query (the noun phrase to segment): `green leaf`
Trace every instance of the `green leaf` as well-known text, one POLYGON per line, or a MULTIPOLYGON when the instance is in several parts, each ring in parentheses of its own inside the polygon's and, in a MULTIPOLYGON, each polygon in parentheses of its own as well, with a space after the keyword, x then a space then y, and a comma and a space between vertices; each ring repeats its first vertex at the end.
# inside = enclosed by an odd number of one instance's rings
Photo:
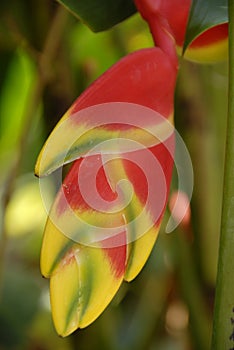
POLYGON ((56 0, 63 5, 78 18, 88 26, 92 31, 97 32, 106 30, 117 24, 133 14, 136 10, 133 0, 70 0, 56 0))
POLYGON ((198 36, 203 32, 210 28, 220 24, 228 22, 228 7, 227 0, 193 0, 192 3, 185 39, 183 50, 183 53, 194 39, 198 36))

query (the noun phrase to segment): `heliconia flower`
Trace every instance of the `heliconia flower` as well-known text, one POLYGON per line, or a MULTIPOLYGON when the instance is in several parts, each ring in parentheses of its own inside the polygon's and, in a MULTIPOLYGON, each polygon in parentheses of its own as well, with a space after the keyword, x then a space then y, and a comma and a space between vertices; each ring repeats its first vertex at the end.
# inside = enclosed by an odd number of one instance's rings
MULTIPOLYGON (((176 43, 177 51, 181 55, 183 48, 190 10, 192 4, 192 0, 169 0, 165 1, 157 0, 134 0, 141 14, 148 23, 151 29, 153 37, 156 38, 156 45, 162 46, 155 34, 159 27, 157 22, 161 20, 168 25, 167 31, 172 35, 176 43)), ((224 23, 212 27, 202 33, 196 38, 193 41, 186 50, 184 54, 184 57, 190 60, 202 63, 213 63, 227 58, 228 48, 228 23, 224 23)))
POLYGON ((177 68, 177 59, 170 57, 160 48, 149 48, 127 55, 94 82, 74 103, 55 128, 45 144, 39 156, 35 170, 36 175, 45 176, 70 161, 76 160, 65 178, 52 206, 45 229, 41 253, 41 271, 44 276, 50 278, 50 289, 52 314, 56 330, 61 336, 67 336, 78 328, 86 327, 100 315, 115 295, 123 280, 130 281, 136 277, 144 265, 156 240, 167 200, 173 165, 173 151, 174 145, 173 128, 168 127, 173 121, 173 100, 177 68), (124 139, 131 145, 140 145, 134 149, 126 148, 124 139), (109 119, 102 115, 101 111, 109 113, 109 119), (124 178, 132 184, 123 182, 124 178), (100 148, 103 143, 104 151, 100 148))
MULTIPOLYGON (((110 302, 118 290, 123 280, 130 281, 136 277, 146 262, 156 240, 167 201, 173 165, 174 136, 173 129, 173 98, 178 65, 176 47, 182 49, 191 0, 179 1, 135 0, 138 9, 149 25, 155 42, 158 47, 138 51, 123 58, 100 77, 78 98, 56 126, 46 142, 38 158, 35 170, 36 175, 40 177, 47 175, 69 162, 75 161, 62 183, 51 208, 45 229, 41 253, 41 270, 43 275, 50 279, 50 293, 53 319, 57 333, 66 337, 78 328, 86 327, 98 317, 110 302)), ((195 59, 210 59, 215 51, 222 52, 227 38, 227 25, 221 25, 207 31, 194 41, 186 52, 187 57, 195 59)))

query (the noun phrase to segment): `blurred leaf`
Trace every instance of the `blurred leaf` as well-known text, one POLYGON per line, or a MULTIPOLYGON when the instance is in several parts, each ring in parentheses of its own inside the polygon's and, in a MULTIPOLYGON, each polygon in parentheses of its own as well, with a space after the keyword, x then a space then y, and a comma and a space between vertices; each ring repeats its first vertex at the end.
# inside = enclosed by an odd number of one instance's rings
POLYGON ((195 38, 208 29, 217 25, 228 22, 228 7, 227 0, 193 0, 188 23, 187 28, 184 45, 183 51, 184 53, 186 49, 195 38))
POLYGON ((79 0, 81 1, 73 0, 57 0, 73 13, 73 15, 77 17, 93 30, 95 32, 106 30, 118 23, 122 21, 137 11, 132 0, 79 0))
MULTIPOLYGON (((119 55, 114 51, 117 51, 116 46, 115 48, 111 39, 111 31, 98 33, 93 33, 85 26, 76 25, 70 34, 69 43, 70 56, 77 70, 77 66, 81 67, 82 71, 84 75, 83 79, 86 85, 92 81, 104 72, 107 68, 113 64, 119 59, 119 55), (107 46, 110 49, 106 50, 107 46)), ((79 80, 79 85, 81 82, 79 78, 79 80)))
POLYGON ((7 153, 15 147, 24 121, 24 113, 29 100, 32 87, 36 78, 35 73, 35 68, 32 61, 23 50, 17 50, 13 56, 7 70, 1 92, 0 101, 0 122, 1 126, 0 133, 1 138, 0 141, 0 148, 7 153))
POLYGON ((36 180, 32 173, 20 177, 18 181, 16 187, 6 211, 6 229, 9 236, 20 236, 25 234, 34 233, 42 231, 44 223, 46 219, 46 213, 41 199, 40 190, 37 179, 36 180))
POLYGON ((0 348, 9 349, 15 348, 15 346, 20 345, 26 340, 26 330, 30 325, 36 314, 40 292, 39 286, 36 284, 33 276, 24 270, 20 270, 11 265, 7 269, 5 276, 1 298, 0 313, 0 348))

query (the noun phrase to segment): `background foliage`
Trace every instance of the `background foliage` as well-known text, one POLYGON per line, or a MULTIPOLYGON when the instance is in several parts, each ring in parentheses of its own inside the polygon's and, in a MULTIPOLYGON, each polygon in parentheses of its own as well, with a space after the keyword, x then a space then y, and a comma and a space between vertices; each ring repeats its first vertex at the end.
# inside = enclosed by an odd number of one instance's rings
POLYGON ((52 0, 13 0, 0 2, 0 156, 1 171, 0 175, 1 195, 0 224, 0 349, 52 349, 71 350, 75 349, 154 350, 207 349, 210 341, 218 247, 220 208, 222 188, 222 178, 227 89, 227 71, 226 63, 213 66, 202 66, 182 61, 176 92, 176 126, 187 144, 192 158, 195 174, 195 187, 192 202, 192 223, 186 229, 181 227, 167 236, 163 229, 149 260, 142 273, 130 284, 125 283, 109 307, 95 323, 86 329, 77 332, 64 340, 57 336, 52 325, 49 302, 48 281, 42 279, 39 268, 39 258, 41 241, 46 215, 41 201, 38 183, 33 174, 34 163, 41 147, 53 127, 80 92, 92 81, 121 57, 132 51, 153 45, 147 27, 137 14, 106 32, 95 34, 52 0))

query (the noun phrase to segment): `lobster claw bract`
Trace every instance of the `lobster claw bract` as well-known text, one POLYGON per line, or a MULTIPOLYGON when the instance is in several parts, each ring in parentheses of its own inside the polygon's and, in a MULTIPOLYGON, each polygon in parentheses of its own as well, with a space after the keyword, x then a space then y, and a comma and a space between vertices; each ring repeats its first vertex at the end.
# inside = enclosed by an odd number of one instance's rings
POLYGON ((171 125, 173 118, 173 99, 177 68, 177 62, 172 62, 160 48, 152 48, 138 51, 123 58, 93 83, 74 103, 52 132, 39 155, 35 171, 38 176, 45 176, 69 161, 76 160, 65 178, 51 208, 45 229, 41 253, 41 271, 44 276, 50 278, 50 286, 52 313, 56 330, 60 335, 65 336, 80 328, 87 326, 99 316, 114 296, 123 280, 129 281, 136 277, 144 265, 156 240, 167 199, 173 164, 174 135, 171 125), (105 111, 109 111, 104 118, 102 113, 97 113, 104 106, 105 111), (124 109, 124 120, 120 112, 124 109), (125 142, 132 147, 126 149, 125 142), (105 143, 104 151, 99 147, 105 143), (113 111, 114 119, 110 116, 113 111), (149 117, 145 118, 145 111, 149 117))

